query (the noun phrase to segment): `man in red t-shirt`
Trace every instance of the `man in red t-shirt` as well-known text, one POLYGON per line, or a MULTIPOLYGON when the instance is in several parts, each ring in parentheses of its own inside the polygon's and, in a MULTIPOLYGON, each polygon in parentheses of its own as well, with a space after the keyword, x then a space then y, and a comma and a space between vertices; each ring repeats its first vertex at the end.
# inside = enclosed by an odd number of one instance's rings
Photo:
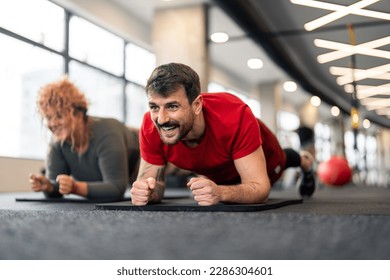
MULTIPOLYGON (((138 205, 161 201, 165 187, 164 180, 165 168, 168 162, 182 169, 188 170, 200 175, 191 179, 187 184, 199 205, 213 205, 220 202, 235 203, 265 203, 268 198, 271 185, 279 179, 284 169, 291 166, 301 166, 306 172, 310 169, 311 159, 306 156, 301 158, 296 152, 290 149, 286 151, 281 148, 275 136, 260 120, 256 119, 249 107, 238 98, 228 93, 200 94, 200 84, 198 75, 188 66, 176 63, 171 63, 157 67, 148 80, 146 88, 149 102, 150 112, 145 114, 140 132, 140 142, 141 160, 138 178, 133 184, 131 191, 132 203, 138 205)), ((311 195, 314 190, 314 180, 312 186, 301 189, 301 195, 311 195)))

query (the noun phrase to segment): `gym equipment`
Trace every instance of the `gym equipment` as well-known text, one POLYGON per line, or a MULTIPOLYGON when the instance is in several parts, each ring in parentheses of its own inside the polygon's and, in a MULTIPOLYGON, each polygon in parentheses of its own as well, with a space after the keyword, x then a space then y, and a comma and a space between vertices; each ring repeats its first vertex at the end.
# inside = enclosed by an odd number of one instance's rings
POLYGON ((326 185, 331 186, 342 186, 350 182, 352 178, 352 171, 349 165, 347 160, 342 156, 332 156, 328 161, 323 162, 318 165, 317 172, 320 181, 326 185))

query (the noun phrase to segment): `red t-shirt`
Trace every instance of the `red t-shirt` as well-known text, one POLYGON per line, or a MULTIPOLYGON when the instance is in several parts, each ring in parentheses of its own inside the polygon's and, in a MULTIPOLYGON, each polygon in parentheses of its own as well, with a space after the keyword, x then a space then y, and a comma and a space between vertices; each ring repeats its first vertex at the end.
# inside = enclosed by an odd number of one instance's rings
POLYGON ((234 184, 240 182, 240 177, 234 165, 234 160, 248 155, 255 151, 259 146, 263 144, 263 150, 266 143, 262 143, 264 138, 267 143, 269 137, 271 141, 265 146, 273 151, 265 151, 267 163, 267 170, 272 183, 276 180, 273 171, 277 165, 280 165, 280 171, 277 177, 279 178, 284 167, 285 163, 279 161, 285 156, 276 139, 273 135, 269 136, 270 132, 260 121, 256 119, 249 107, 236 96, 226 93, 217 93, 209 94, 202 94, 203 98, 203 113, 206 127, 205 134, 201 142, 197 146, 192 148, 186 146, 180 141, 175 145, 167 145, 161 142, 158 132, 151 118, 149 113, 145 113, 140 133, 140 148, 142 157, 147 163, 158 165, 163 165, 170 162, 180 168, 192 171, 199 174, 206 176, 218 184, 234 184), (261 135, 260 131, 264 130, 265 134, 261 135), (273 156, 267 159, 267 154, 273 156), (275 157, 272 155, 279 155, 275 157))

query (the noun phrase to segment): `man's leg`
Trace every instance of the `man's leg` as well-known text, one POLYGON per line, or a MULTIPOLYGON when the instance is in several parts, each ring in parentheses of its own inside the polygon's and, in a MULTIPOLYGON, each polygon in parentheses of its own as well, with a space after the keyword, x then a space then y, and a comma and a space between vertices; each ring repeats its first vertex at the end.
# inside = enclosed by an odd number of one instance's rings
POLYGON ((284 150, 286 157, 286 168, 293 167, 300 167, 302 171, 299 182, 299 192, 302 197, 310 197, 314 193, 316 184, 314 175, 313 171, 314 159, 310 153, 303 150, 300 154, 292 149, 288 148, 284 150))

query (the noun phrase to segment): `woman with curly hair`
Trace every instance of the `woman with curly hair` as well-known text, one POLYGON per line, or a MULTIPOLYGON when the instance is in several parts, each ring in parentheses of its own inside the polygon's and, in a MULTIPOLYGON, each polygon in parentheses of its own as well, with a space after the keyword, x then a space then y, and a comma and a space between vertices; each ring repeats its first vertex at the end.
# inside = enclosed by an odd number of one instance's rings
POLYGON ((106 201, 114 201, 122 199, 127 186, 134 180, 138 169, 139 157, 138 130, 128 128, 116 119, 92 117, 87 114, 88 104, 84 95, 67 77, 57 81, 43 86, 38 93, 37 106, 44 123, 52 133, 52 139, 50 143, 46 160, 45 175, 31 174, 29 179, 32 190, 37 191, 43 191, 47 197, 58 197, 63 195, 74 194, 93 200, 106 201))

